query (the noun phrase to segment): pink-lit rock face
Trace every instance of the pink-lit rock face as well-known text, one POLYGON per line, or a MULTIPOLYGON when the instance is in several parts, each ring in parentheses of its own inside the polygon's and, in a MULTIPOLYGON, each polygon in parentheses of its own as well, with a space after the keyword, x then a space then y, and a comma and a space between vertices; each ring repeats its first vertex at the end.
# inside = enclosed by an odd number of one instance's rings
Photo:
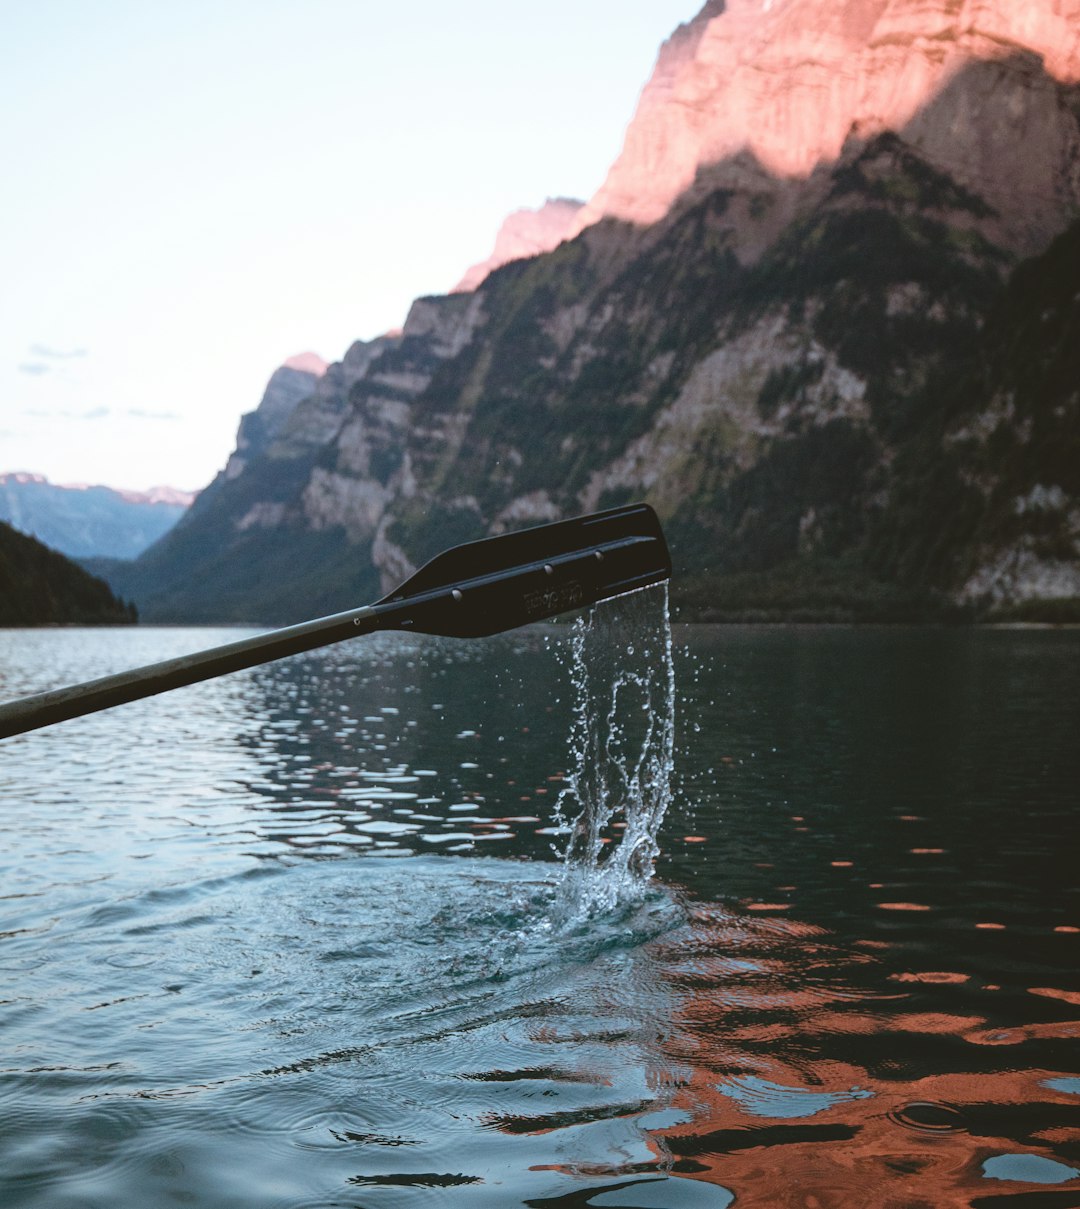
POLYGON ((329 364, 322 357, 312 351, 305 351, 287 358, 283 364, 285 368, 291 369, 321 377, 325 374, 329 364))
POLYGON ((659 220, 706 166, 730 164, 731 182, 710 175, 710 184, 743 186, 746 162, 759 164, 770 176, 799 180, 810 177, 817 164, 836 161, 850 142, 894 130, 962 184, 982 195, 1001 215, 1001 236, 1020 251, 1033 251, 1080 209, 1076 121, 1063 101, 1063 86, 1080 84, 1080 0, 731 0, 726 4, 711 2, 666 42, 626 135, 624 147, 600 190, 576 218, 577 231, 607 215, 642 224, 659 220), (1016 147, 1025 147, 1025 163, 1017 165, 1016 147))
POLYGON ((472 266, 451 292, 455 293, 466 292, 476 289, 493 270, 509 262, 534 256, 552 250, 570 234, 583 203, 575 199, 557 198, 548 200, 538 209, 519 209, 505 219, 497 235, 493 251, 487 259, 472 266))

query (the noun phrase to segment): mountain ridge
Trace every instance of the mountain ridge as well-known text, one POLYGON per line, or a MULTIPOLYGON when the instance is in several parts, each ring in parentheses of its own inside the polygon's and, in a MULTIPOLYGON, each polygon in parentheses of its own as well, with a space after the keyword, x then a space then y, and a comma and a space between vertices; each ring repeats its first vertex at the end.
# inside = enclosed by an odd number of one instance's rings
POLYGON ((20 471, 0 474, 0 519, 73 559, 97 557, 133 558, 166 533, 191 504, 195 494, 160 485, 143 492, 91 484, 52 484, 45 475, 20 471))
MULTIPOLYGON (((1000 615, 1039 604, 1018 573, 1001 594, 977 589, 1010 549, 1034 542, 1046 508, 1035 502, 976 549, 971 528, 950 529, 951 552, 930 558, 916 552, 939 523, 909 497, 922 472, 911 450, 953 465, 945 435, 932 436, 939 400, 967 390, 970 422, 995 430, 993 386, 974 373, 996 305, 1008 306, 1017 278, 1080 213, 1080 88, 1052 76, 1027 51, 1000 59, 969 56, 898 130, 846 126, 834 158, 792 178, 742 142, 720 161, 693 164, 689 184, 651 224, 604 213, 551 251, 493 269, 473 293, 418 299, 401 334, 354 346, 233 481, 208 487, 183 523, 116 581, 155 617, 292 621, 311 614, 311 584, 329 610, 372 598, 444 545, 643 496, 658 506, 676 556, 676 597, 699 615, 884 619, 1000 615), (1033 180, 1057 182, 1041 210, 1019 226, 998 208, 997 183, 1030 167, 1040 157, 1033 180), (979 147, 977 160, 994 162, 989 184, 971 174, 967 140, 946 133, 972 104, 969 127, 996 141, 979 147), (1031 144, 1017 134, 1050 105, 1060 120, 1053 138, 1031 144)), ((654 113, 680 101, 681 66, 716 63, 763 15, 742 2, 706 8, 667 44, 626 139, 648 159, 654 113)), ((887 16, 897 29, 918 8, 908 0, 835 0, 828 10, 841 32, 801 46, 815 72, 834 64, 860 20, 867 40, 887 16)), ((1065 521, 1056 538, 1065 563, 1080 554, 1071 483, 1036 480, 1019 496, 1053 503, 1065 521)), ((791 128, 784 92, 759 105, 760 124, 791 128)), ((1068 575, 1043 576, 1048 602, 1060 613, 1074 592, 1068 575)), ((1036 359, 1056 356, 1056 329, 1031 327, 1036 359)), ((964 511, 964 468, 938 488, 964 511)), ((963 2, 945 14, 981 13, 1000 18, 1003 6, 963 2)), ((806 0, 787 0, 770 20, 805 18, 806 0)), ((731 97, 731 76, 713 72, 713 105, 731 97)), ((895 77, 896 38, 877 47, 895 77)), ((912 62, 922 70, 933 27, 912 62)), ((956 57, 951 34, 938 50, 956 57)))
MULTIPOLYGON (((724 5, 708 5, 664 44, 629 127, 624 146, 599 190, 577 217, 578 230, 606 216, 646 225, 659 221, 694 184, 698 174, 748 154, 773 177, 797 183, 811 179, 817 165, 838 161, 849 138, 868 139, 885 131, 904 132, 915 150, 984 197, 1001 214, 1001 241, 1024 255, 1036 254, 1063 228, 1080 203, 1075 114, 1058 108, 1059 87, 1080 83, 1080 4, 1075 0, 1033 0, 1019 7, 1006 0, 836 0, 823 6, 816 0, 730 0, 724 5), (1025 157, 1025 173, 1009 173, 995 151, 1004 141, 1025 157), (1010 88, 1002 73, 1024 76, 1025 89, 1010 88), (1008 92, 1011 104, 995 105, 995 94, 1008 92), (1056 168, 1067 161, 1072 169, 1058 180, 1056 168), (947 114, 939 99, 952 96, 947 114), (933 108, 933 120, 918 120, 933 108)), ((735 176, 710 184, 738 184, 735 176)))

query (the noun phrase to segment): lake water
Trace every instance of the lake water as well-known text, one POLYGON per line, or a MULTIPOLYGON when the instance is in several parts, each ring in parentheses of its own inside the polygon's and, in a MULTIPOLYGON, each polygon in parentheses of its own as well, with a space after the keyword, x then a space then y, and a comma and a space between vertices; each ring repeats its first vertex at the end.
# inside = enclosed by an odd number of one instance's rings
MULTIPOLYGON (((675 627, 675 770, 670 804, 662 787, 664 679, 662 632, 625 601, 607 604, 590 639, 588 701, 574 669, 575 628, 551 625, 475 643, 392 634, 357 640, 0 743, 0 1205, 14 1207, 506 1207, 664 1209, 1080 1205, 1080 631, 675 627), (636 793, 650 820, 594 817, 568 834, 557 819, 575 815, 567 784, 611 758, 590 788, 606 801, 636 793)), ((0 630, 0 696, 7 698, 235 639, 236 629, 0 630)))

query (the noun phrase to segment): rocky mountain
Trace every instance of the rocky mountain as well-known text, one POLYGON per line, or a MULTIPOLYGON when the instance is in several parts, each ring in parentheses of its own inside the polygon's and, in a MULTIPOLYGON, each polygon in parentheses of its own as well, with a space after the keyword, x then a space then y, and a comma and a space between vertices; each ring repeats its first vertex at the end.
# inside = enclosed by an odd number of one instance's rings
POLYGON ((990 309, 972 357, 936 391, 924 392, 913 420, 913 432, 898 456, 892 496, 875 529, 875 555, 883 569, 912 583, 947 583, 961 603, 992 608, 1018 618, 1076 619, 1080 586, 1080 223, 1074 223, 1043 255, 1022 264, 990 309))
MULTIPOLYGON (((807 188, 819 194, 832 168, 851 148, 887 131, 901 133, 914 151, 983 199, 993 212, 986 224, 999 241, 1029 255, 1042 249, 1075 214, 1080 191, 1076 113, 1067 88, 1080 82, 1080 0, 789 0, 712 0, 665 44, 619 155, 602 187, 577 218, 578 230, 606 216, 646 225, 660 220, 687 191, 748 190, 759 177, 787 204, 780 206, 784 218, 807 188)), ((741 260, 759 250, 762 234, 746 223, 737 250, 741 260)))
POLYGON ((0 521, 0 626, 26 626, 52 624, 128 624, 138 619, 134 608, 117 599, 104 581, 92 576, 54 550, 0 521))
POLYGON ((514 212, 505 219, 497 235, 492 253, 487 259, 470 267, 451 292, 468 292, 476 289, 493 270, 515 260, 529 258, 552 250, 571 234, 576 232, 576 221, 584 206, 584 202, 563 198, 549 199, 538 209, 523 208, 514 212))
POLYGON ((330 366, 317 354, 306 352, 289 358, 271 375, 259 405, 255 410, 243 416, 238 430, 236 447, 225 468, 225 478, 234 478, 241 474, 251 459, 261 455, 284 426, 299 403, 312 394, 330 366))
POLYGON ((132 559, 167 532, 191 504, 194 494, 167 487, 158 487, 146 492, 123 491, 99 485, 58 485, 35 473, 0 473, 0 519, 71 558, 108 557, 132 559))
POLYGON ((472 292, 417 301, 401 334, 355 347, 290 414, 269 444, 206 490, 184 521, 116 581, 155 617, 290 620, 376 596, 444 545, 639 497, 658 507, 674 551, 676 599, 700 617, 1080 616, 1080 484, 1076 479, 1075 281, 1080 280, 1080 0, 738 0, 709 4, 664 46, 606 185, 573 220, 577 233, 548 252, 497 267, 472 292))

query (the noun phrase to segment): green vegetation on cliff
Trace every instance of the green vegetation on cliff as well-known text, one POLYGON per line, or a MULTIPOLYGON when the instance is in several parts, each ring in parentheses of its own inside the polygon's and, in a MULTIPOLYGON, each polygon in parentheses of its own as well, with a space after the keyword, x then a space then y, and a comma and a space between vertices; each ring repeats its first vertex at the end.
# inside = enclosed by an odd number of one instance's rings
POLYGON ((0 521, 0 626, 30 626, 52 624, 74 624, 87 625, 131 623, 138 619, 134 607, 117 599, 104 581, 94 577, 62 555, 0 521))

